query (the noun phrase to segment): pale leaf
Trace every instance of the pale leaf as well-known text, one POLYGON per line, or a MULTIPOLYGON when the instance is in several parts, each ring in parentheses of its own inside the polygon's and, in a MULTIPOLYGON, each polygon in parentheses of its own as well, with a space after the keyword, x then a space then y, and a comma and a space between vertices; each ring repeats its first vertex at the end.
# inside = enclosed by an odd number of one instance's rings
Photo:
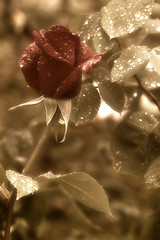
POLYGON ((57 103, 61 112, 64 122, 65 126, 65 130, 63 140, 62 138, 61 142, 64 142, 66 137, 68 127, 68 123, 70 118, 71 110, 71 100, 57 100, 57 103))
POLYGON ((158 48, 151 49, 153 50, 149 52, 149 59, 150 63, 156 72, 160 75, 160 47, 156 47, 158 48))
POLYGON ((39 189, 38 182, 32 179, 32 178, 11 170, 7 170, 6 173, 6 175, 8 179, 11 183, 17 190, 17 200, 22 197, 26 196, 30 194, 32 194, 39 189))
POLYGON ((159 188, 160 186, 160 157, 157 158, 152 162, 145 175, 145 181, 149 188, 159 188))
POLYGON ((43 101, 44 99, 43 95, 42 97, 41 95, 40 97, 30 101, 20 104, 16 106, 10 108, 9 111, 12 110, 14 110, 20 107, 28 106, 35 105, 43 101))
POLYGON ((76 172, 68 174, 60 175, 56 175, 50 171, 46 173, 39 176, 38 178, 44 177, 45 178, 58 181, 67 192, 77 200, 83 204, 92 208, 99 211, 104 212, 110 215, 112 215, 110 210, 108 198, 105 192, 100 184, 93 178, 87 174, 83 172, 76 172))
POLYGON ((77 97, 72 100, 72 106, 71 119, 76 125, 83 124, 91 120, 96 117, 97 114, 100 106, 100 97, 98 92, 96 88, 90 83, 86 83, 82 85, 82 88, 80 93, 77 97))
POLYGON ((69 25, 69 29, 70 29, 74 32, 79 34, 82 41, 86 42, 92 38, 97 28, 100 27, 100 14, 98 13, 94 13, 90 14, 84 14, 76 17, 71 21, 69 25))
POLYGON ((110 37, 111 38, 119 37, 128 33, 130 33, 134 31, 143 25, 149 17, 151 15, 154 2, 153 0, 111 0, 108 4, 108 5, 102 8, 101 12, 102 18, 101 23, 104 30, 110 37))
POLYGON ((94 34, 93 39, 93 45, 97 53, 105 53, 111 49, 116 42, 114 41, 116 40, 110 40, 108 35, 104 32, 102 28, 97 28, 94 34))
POLYGON ((47 125, 49 124, 56 111, 57 107, 57 101, 54 99, 48 98, 44 98, 44 102, 46 114, 46 119, 47 125))
POLYGON ((83 204, 96 210, 102 212, 112 215, 110 210, 108 198, 104 190, 100 184, 93 178, 87 174, 83 172, 76 172, 71 174, 61 175, 58 179, 58 180, 65 190, 70 194, 77 200, 83 204))
POLYGON ((152 18, 148 19, 144 25, 143 26, 147 32, 148 33, 154 34, 154 33, 158 34, 156 33, 160 33, 160 19, 150 19, 152 18))
POLYGON ((121 54, 119 58, 114 61, 114 65, 111 71, 111 75, 112 81, 126 81, 131 77, 136 74, 146 66, 148 62, 148 52, 146 47, 132 45, 132 46, 124 50, 121 54))

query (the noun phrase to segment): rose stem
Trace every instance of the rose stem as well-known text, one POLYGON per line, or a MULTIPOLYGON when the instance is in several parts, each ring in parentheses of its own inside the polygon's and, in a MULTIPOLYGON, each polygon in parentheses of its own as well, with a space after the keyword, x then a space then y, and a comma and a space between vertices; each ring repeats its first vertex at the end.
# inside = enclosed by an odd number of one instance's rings
MULTIPOLYGON (((52 119, 48 125, 46 127, 37 144, 34 150, 26 164, 26 165, 22 171, 22 174, 25 174, 29 172, 32 167, 33 163, 35 162, 39 155, 43 145, 45 142, 49 133, 50 133, 51 129, 56 126, 58 121, 60 117, 60 111, 58 107, 57 108, 56 112, 54 115, 52 119)), ((13 212, 15 201, 16 201, 17 193, 16 189, 14 188, 9 201, 8 205, 8 209, 6 221, 5 233, 4 240, 10 240, 10 229, 12 221, 13 212)))

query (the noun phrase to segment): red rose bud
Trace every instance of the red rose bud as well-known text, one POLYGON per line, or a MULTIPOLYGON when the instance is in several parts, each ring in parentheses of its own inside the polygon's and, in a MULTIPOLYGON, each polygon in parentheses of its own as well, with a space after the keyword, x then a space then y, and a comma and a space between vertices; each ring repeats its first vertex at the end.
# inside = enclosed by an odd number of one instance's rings
POLYGON ((27 84, 32 88, 36 90, 40 93, 46 97, 58 99, 69 99, 74 97, 79 94, 81 89, 82 75, 82 70, 89 72, 91 71, 93 66, 94 66, 102 59, 102 54, 94 55, 91 49, 84 43, 80 39, 78 35, 71 33, 69 29, 59 25, 53 25, 48 31, 44 30, 41 30, 39 35, 37 32, 33 32, 33 34, 35 41, 26 48, 19 61, 19 66, 24 74, 27 84))

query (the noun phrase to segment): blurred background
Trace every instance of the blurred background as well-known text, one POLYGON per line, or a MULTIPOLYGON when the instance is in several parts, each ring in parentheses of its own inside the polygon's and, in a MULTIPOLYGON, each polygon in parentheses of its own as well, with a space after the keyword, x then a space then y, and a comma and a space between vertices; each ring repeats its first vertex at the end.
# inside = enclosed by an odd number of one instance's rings
MULTIPOLYGON (((29 196, 17 202, 12 230, 14 240, 30 240, 34 239, 45 240, 101 240, 105 239, 114 240, 118 239, 129 240, 135 239, 148 240, 158 240, 160 235, 160 230, 156 226, 160 225, 159 210, 160 195, 158 190, 147 190, 145 186, 143 178, 115 172, 112 166, 112 159, 109 148, 109 144, 113 129, 118 119, 113 113, 104 118, 97 118, 93 121, 87 124, 77 127, 72 123, 70 123, 66 141, 62 144, 57 143, 53 134, 51 134, 34 169, 35 175, 46 172, 50 170, 56 174, 69 173, 75 171, 83 171, 89 174, 93 177, 103 186, 109 197, 111 208, 114 218, 111 218, 86 207, 82 206, 75 202, 59 190, 41 192, 33 196, 29 196)), ((54 24, 59 24, 67 26, 73 17, 83 13, 89 13, 99 11, 102 6, 108 1, 104 0, 5 0, 0 0, 0 163, 7 169, 21 170, 31 153, 45 126, 45 113, 43 104, 36 105, 32 107, 25 107, 11 112, 7 112, 10 107, 32 99, 38 97, 38 94, 27 87, 22 73, 17 67, 18 60, 27 45, 33 41, 32 34, 33 30, 47 29, 54 24)), ((0 230, 3 231, 2 223, 5 217, 5 202, 0 197, 0 230)))

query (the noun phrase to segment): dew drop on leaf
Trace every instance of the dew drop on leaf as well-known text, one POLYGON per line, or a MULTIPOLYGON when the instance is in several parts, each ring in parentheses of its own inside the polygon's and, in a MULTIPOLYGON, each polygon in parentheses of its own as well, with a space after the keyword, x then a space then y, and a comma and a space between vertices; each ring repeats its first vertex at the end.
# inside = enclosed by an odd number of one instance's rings
POLYGON ((6 175, 8 179, 11 183, 17 190, 17 200, 22 197, 33 193, 38 190, 39 187, 37 181, 34 180, 30 177, 20 174, 17 172, 11 170, 7 170, 6 173, 6 175))
POLYGON ((111 39, 117 37, 119 37, 128 33, 130 33, 134 31, 143 25, 149 17, 151 15, 154 2, 153 0, 136 0, 138 1, 132 0, 111 0, 108 4, 108 5, 102 8, 101 11, 102 18, 101 23, 104 30, 109 35, 111 39))
POLYGON ((105 53, 111 49, 115 43, 115 40, 110 40, 109 36, 104 32, 102 28, 98 28, 95 32, 93 38, 93 45, 97 53, 105 53))
POLYGON ((88 83, 84 84, 83 83, 82 89, 79 95, 75 98, 72 101, 71 120, 77 125, 85 123, 93 119, 97 115, 100 105, 100 98, 99 94, 97 90, 92 84, 88 83))
POLYGON ((146 48, 147 47, 144 47, 132 45, 133 46, 129 47, 122 52, 119 58, 114 61, 114 63, 113 67, 111 71, 111 77, 112 81, 126 81, 134 75, 136 74, 146 66, 148 62, 148 52, 146 48))
POLYGON ((145 175, 145 181, 146 183, 149 188, 156 188, 160 187, 160 157, 159 157, 155 159, 150 166, 147 171, 145 175))

